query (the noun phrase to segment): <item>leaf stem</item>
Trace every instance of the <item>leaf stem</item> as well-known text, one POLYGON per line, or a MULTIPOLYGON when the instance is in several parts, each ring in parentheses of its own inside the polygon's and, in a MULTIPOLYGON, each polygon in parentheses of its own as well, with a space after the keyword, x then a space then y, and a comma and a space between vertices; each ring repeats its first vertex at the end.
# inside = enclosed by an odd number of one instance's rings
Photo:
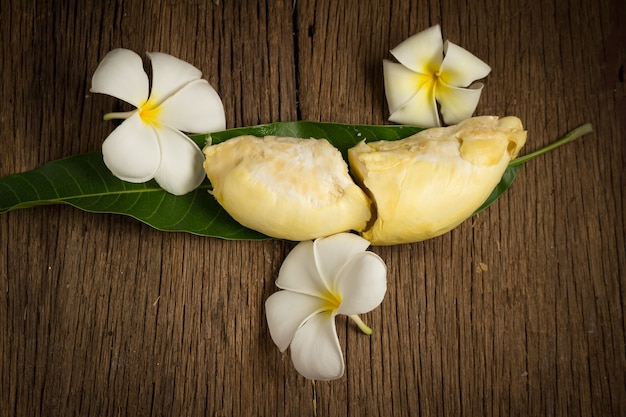
POLYGON ((593 127, 591 123, 587 123, 574 129, 558 140, 538 150, 526 155, 514 159, 510 161, 509 166, 510 167, 521 165, 539 156, 575 140, 586 134, 593 132, 593 127))
POLYGON ((372 330, 372 329, 365 324, 358 315, 354 314, 355 315, 349 315, 348 317, 353 320, 362 332, 367 335, 371 335, 373 331, 372 330))

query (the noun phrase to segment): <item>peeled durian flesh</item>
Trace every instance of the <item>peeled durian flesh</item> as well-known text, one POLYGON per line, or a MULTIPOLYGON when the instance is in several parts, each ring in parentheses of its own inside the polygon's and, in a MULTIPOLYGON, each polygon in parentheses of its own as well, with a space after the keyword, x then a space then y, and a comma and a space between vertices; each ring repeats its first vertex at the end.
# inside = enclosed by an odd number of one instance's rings
POLYGON ((262 138, 251 136, 241 136, 204 149, 205 157, 204 168, 213 187, 213 194, 217 200, 232 217, 243 225, 272 237, 298 241, 313 239, 351 230, 362 231, 370 218, 370 200, 361 188, 357 186, 349 175, 347 165, 340 152, 325 139, 304 139, 270 136, 262 138))
POLYGON ((479 208, 499 182, 511 159, 515 157, 525 143, 526 135, 520 120, 515 117, 482 116, 468 119, 454 126, 428 129, 398 141, 361 142, 348 152, 351 169, 360 184, 365 188, 372 199, 375 207, 375 221, 361 234, 374 245, 386 245, 422 241, 448 232, 469 217, 479 208))

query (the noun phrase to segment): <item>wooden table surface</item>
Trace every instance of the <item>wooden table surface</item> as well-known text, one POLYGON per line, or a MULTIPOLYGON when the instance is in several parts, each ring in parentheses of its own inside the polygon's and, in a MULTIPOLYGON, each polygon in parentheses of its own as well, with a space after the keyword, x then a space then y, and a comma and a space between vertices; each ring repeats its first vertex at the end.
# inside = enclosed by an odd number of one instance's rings
POLYGON ((228 128, 294 119, 383 125, 388 115, 382 80, 382 60, 390 57, 388 50, 409 36, 439 22, 446 38, 466 48, 492 66, 476 114, 517 115, 529 130, 525 153, 542 147, 587 121, 594 125, 595 133, 525 165, 510 191, 492 207, 443 236, 422 243, 373 248, 388 264, 388 291, 382 306, 363 317, 375 332, 368 338, 342 316, 336 320, 347 368, 341 380, 313 384, 295 372, 288 354, 281 354, 270 339, 263 304, 272 292, 279 267, 294 243, 275 241, 228 241, 185 234, 160 232, 126 216, 86 213, 68 206, 39 207, 0 214, 0 416, 310 416, 404 416, 595 416, 626 415, 626 289, 625 216, 626 106, 624 81, 626 61, 626 3, 622 0, 483 0, 365 1, 361 0, 157 1, 4 0, 0 1, 0 176, 26 171, 66 156, 98 150, 114 124, 102 121, 102 114, 119 109, 119 101, 89 92, 91 77, 103 55, 115 47, 171 53, 199 67, 223 98, 228 128))

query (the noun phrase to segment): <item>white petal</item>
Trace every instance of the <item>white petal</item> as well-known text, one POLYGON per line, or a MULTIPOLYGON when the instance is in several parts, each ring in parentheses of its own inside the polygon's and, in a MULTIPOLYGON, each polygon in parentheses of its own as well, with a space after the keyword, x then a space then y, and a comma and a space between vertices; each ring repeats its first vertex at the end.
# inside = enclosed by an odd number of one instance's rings
POLYGON ((410 37, 391 50, 392 55, 402 64, 414 71, 424 74, 434 74, 438 71, 443 59, 443 41, 440 26, 436 25, 410 37))
POLYGON ((344 372, 344 364, 342 352, 336 332, 334 317, 329 311, 313 316, 297 330, 291 344, 291 357, 296 370, 305 377, 314 380, 328 380, 340 378, 344 372))
POLYGON ((206 80, 201 79, 189 83, 166 100, 160 105, 159 121, 164 124, 182 131, 192 133, 204 133, 220 131, 225 129, 225 115, 222 101, 217 93, 206 80))
POLYGON ((153 128, 142 121, 137 113, 135 113, 114 130, 104 141, 102 147, 103 158, 106 165, 115 176, 125 181, 138 183, 145 182, 153 178, 160 164, 161 156, 160 146, 153 128))
POLYGON ((387 60, 383 60, 383 64, 385 91, 390 113, 397 111, 401 107, 408 102, 425 83, 433 79, 433 77, 420 74, 409 69, 401 64, 393 63, 387 60))
POLYGON ((387 269, 383 260, 376 254, 372 252, 363 252, 353 256, 351 260, 344 267, 341 271, 336 281, 336 290, 342 297, 342 301, 337 313, 346 315, 366 313, 376 308, 382 301, 385 295, 387 284, 386 275, 387 269))
POLYGON ((318 313, 323 310, 324 305, 324 300, 317 297, 296 293, 284 290, 272 294, 267 300, 265 304, 267 322, 272 339, 281 351, 285 351, 291 342, 297 329, 311 316, 318 313))
POLYGON ((189 83, 201 78, 201 71, 192 65, 186 62, 168 54, 156 52, 148 53, 152 66, 153 71, 152 78, 152 87, 150 95, 151 101, 157 105, 189 83))
POLYGON ((163 127, 157 130, 157 133, 161 147, 161 163, 155 175, 155 179, 161 187, 170 193, 176 195, 183 195, 197 188, 202 182, 206 175, 203 167, 204 155, 197 145, 189 138, 177 130, 166 127, 163 127))
POLYGON ((461 88, 450 86, 440 82, 437 87, 436 96, 436 100, 440 103, 441 113, 445 123, 449 125, 453 125, 471 117, 475 110, 479 101, 483 85, 482 83, 476 83, 467 88, 461 88))
POLYGON ((126 49, 114 49, 105 56, 93 74, 91 92, 106 94, 128 102, 136 107, 140 107, 147 100, 149 92, 149 80, 144 70, 141 57, 134 52, 126 49))
POLYGON ((485 77, 490 73, 491 69, 488 65, 465 49, 446 40, 445 48, 445 57, 441 65, 440 72, 441 79, 446 83, 453 86, 462 87, 466 87, 475 80, 481 79, 485 77))
POLYGON ((431 81, 423 86, 410 100, 397 110, 390 115, 389 120, 396 123, 414 125, 426 128, 440 126, 440 122, 435 99, 434 88, 435 83, 431 81))
POLYGON ((334 283, 339 273, 345 265, 354 255, 364 252, 370 245, 369 241, 355 234, 349 233, 339 233, 328 237, 316 239, 313 244, 314 246, 314 254, 318 270, 322 278, 331 290, 335 289, 334 283))
POLYGON ((286 257, 280 269, 276 284, 280 288, 303 294, 321 297, 328 292, 328 284, 324 281, 319 272, 316 263, 314 255, 314 246, 312 241, 304 241, 296 245, 292 251, 286 257))

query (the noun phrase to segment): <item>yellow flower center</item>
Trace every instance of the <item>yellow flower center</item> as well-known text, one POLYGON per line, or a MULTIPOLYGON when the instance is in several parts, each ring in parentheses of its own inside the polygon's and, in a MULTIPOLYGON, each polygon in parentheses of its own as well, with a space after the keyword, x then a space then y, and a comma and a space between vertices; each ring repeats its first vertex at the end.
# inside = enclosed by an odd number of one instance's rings
POLYGON ((326 302, 325 307, 326 310, 333 311, 338 310, 341 304, 342 300, 342 296, 334 291, 330 290, 329 291, 323 294, 322 295, 322 296, 326 302))
POLYGON ((158 116, 161 110, 160 106, 157 105, 149 99, 147 102, 140 106, 139 111, 140 118, 147 124, 154 125, 152 126, 158 127, 158 116))
POLYGON ((415 91, 416 91, 427 85, 429 89, 433 89, 437 84, 439 80, 440 74, 437 70, 437 72, 433 72, 426 74, 416 73, 414 81, 415 83, 415 91))

